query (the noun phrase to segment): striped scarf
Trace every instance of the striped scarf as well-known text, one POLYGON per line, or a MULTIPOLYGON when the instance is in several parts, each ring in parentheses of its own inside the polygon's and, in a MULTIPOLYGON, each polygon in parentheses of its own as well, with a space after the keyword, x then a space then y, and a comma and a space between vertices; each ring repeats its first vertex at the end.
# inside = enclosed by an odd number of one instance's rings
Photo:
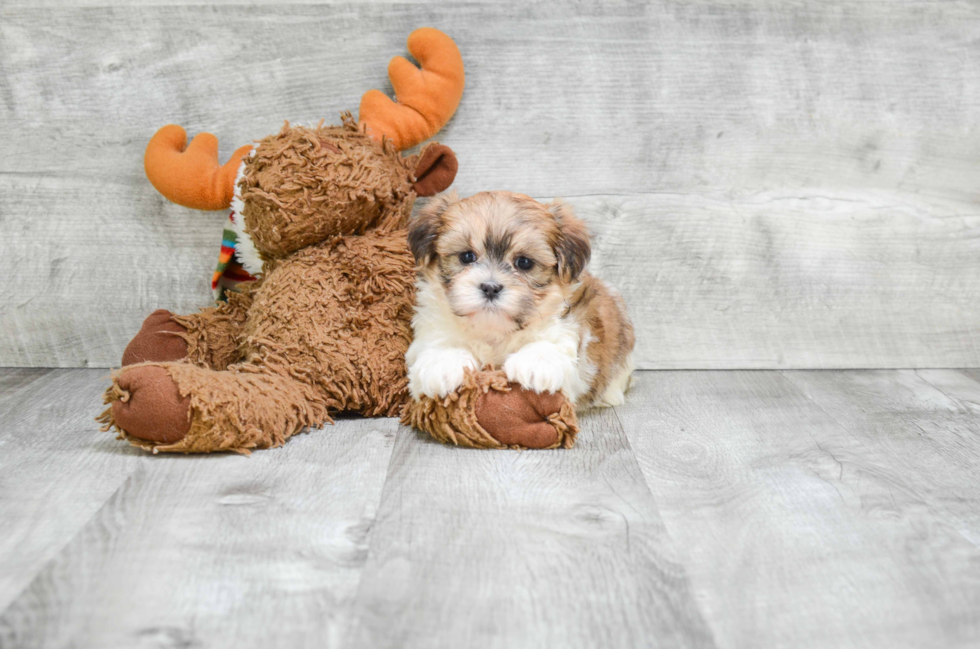
POLYGON ((211 286, 216 301, 227 301, 226 293, 230 291, 237 292, 240 284, 251 282, 257 279, 246 271, 234 256, 237 240, 237 236, 232 226, 234 214, 232 211, 229 216, 229 222, 223 230, 222 242, 217 266, 212 278, 211 286))

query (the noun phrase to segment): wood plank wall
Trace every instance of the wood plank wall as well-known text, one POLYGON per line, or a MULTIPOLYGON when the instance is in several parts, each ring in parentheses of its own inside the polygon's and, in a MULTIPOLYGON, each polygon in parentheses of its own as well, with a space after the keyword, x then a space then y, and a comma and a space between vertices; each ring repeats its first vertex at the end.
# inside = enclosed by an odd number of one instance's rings
POLYGON ((166 203, 142 176, 142 150, 157 126, 172 122, 219 135, 222 154, 279 128, 283 119, 304 123, 334 119, 371 87, 386 89, 385 66, 414 27, 433 24, 457 38, 468 67, 467 91, 456 117, 438 138, 456 149, 461 165, 456 187, 463 195, 486 189, 511 189, 545 199, 559 194, 571 202, 597 233, 594 269, 625 293, 636 322, 640 368, 979 367, 980 357, 980 4, 965 2, 682 2, 585 4, 508 3, 148 6, 123 1, 95 7, 15 3, 0 7, 0 285, 0 366, 113 366, 145 315, 159 306, 184 313, 205 305, 225 214, 195 212, 166 203))

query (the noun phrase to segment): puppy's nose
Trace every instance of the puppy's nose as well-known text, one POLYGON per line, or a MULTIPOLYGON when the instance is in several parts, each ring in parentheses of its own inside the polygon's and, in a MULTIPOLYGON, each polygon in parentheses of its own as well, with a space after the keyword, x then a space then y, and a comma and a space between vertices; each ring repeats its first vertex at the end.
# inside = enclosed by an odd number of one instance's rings
POLYGON ((482 283, 480 287, 482 291, 487 298, 491 300, 495 299, 501 291, 503 287, 499 284, 495 282, 489 282, 487 283, 482 283))

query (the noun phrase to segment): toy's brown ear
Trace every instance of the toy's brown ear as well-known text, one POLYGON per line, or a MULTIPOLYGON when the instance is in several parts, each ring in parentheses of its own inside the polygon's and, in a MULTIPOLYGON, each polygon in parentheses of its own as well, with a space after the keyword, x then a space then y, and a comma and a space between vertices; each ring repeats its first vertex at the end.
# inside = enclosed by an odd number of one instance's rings
POLYGON ((449 207, 459 201, 457 193, 453 191, 433 197, 418 213, 410 222, 408 228, 408 240, 410 248, 417 264, 424 267, 430 264, 435 257, 437 240, 444 213, 449 207))
POLYGON ((571 207, 559 199, 555 199, 548 207, 549 211, 553 214, 558 226, 558 235, 553 245, 558 262, 558 274, 562 281, 569 282, 576 280, 589 262, 591 255, 591 244, 588 229, 584 222, 576 217, 571 207))
POLYGON ((458 169, 457 159, 453 151, 447 146, 436 143, 427 145, 423 148, 416 164, 414 175, 416 179, 413 188, 416 194, 421 197, 429 197, 447 189, 452 184, 458 169))

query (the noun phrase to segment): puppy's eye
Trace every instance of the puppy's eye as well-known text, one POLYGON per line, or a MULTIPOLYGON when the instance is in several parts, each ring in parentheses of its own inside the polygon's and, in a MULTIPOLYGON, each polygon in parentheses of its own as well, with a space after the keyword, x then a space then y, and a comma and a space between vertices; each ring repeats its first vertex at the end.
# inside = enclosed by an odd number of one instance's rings
POLYGON ((516 257, 515 266, 522 271, 526 271, 531 269, 534 265, 534 261, 524 256, 516 257))
POLYGON ((460 262, 465 265, 471 264, 476 261, 476 254, 472 251, 467 251, 460 253, 459 258, 460 262))

